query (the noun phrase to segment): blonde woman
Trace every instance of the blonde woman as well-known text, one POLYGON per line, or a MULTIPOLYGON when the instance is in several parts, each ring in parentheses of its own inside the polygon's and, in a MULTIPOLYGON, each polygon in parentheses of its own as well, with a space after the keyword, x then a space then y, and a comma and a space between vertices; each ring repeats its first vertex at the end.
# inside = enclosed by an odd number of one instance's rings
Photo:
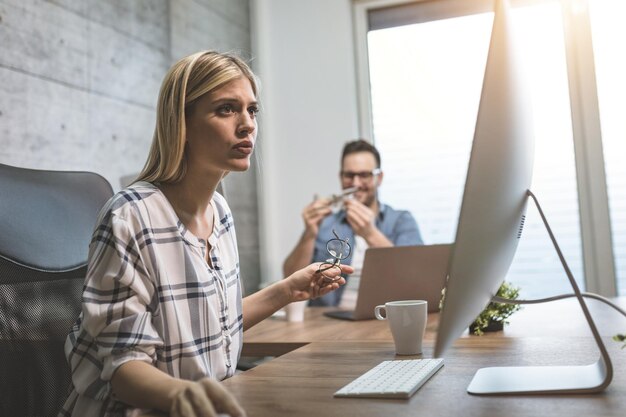
MULTIPOLYGON (((241 350, 243 332, 290 302, 316 298, 340 287, 345 281, 326 283, 317 272, 318 264, 309 265, 275 284, 242 299, 237 244, 232 216, 226 200, 215 191, 221 179, 230 171, 248 170, 257 135, 257 86, 255 77, 247 65, 235 56, 207 51, 186 57, 175 63, 164 79, 159 96, 155 135, 145 167, 135 183, 115 195, 102 210, 90 245, 88 270, 83 296, 83 309, 66 342, 66 354, 72 370, 73 389, 60 415, 85 416, 110 416, 139 415, 142 409, 159 410, 174 416, 213 416, 220 412, 240 417, 246 415, 234 398, 216 382, 233 375, 241 350)), ((333 274, 353 272, 349 266, 333 274)))

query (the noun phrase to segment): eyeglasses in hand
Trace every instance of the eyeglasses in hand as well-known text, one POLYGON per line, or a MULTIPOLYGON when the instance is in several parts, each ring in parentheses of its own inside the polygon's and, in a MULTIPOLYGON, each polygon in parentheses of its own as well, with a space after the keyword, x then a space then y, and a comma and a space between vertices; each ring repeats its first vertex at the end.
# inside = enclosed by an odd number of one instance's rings
POLYGON ((348 238, 344 239, 341 239, 333 228, 332 232, 335 238, 329 240, 326 245, 326 249, 332 258, 327 259, 324 263, 322 263, 318 269, 318 273, 320 273, 326 281, 334 282, 338 280, 342 277, 339 275, 335 277, 328 276, 324 273, 334 268, 340 269, 341 260, 345 259, 351 254, 351 247, 348 242, 348 238))

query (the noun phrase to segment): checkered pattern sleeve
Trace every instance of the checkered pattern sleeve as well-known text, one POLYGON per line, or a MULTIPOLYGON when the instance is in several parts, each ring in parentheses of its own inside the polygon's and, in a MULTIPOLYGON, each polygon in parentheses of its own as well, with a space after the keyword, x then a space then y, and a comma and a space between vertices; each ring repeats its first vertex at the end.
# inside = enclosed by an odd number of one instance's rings
POLYGON ((83 296, 83 318, 82 327, 96 343, 98 357, 103 363, 101 379, 108 382, 117 367, 130 360, 141 360, 152 364, 155 359, 155 345, 162 345, 162 340, 152 325, 151 316, 155 313, 151 308, 155 294, 154 285, 150 280, 142 254, 142 233, 133 231, 126 220, 111 213, 104 220, 97 229, 92 239, 90 261, 83 296))

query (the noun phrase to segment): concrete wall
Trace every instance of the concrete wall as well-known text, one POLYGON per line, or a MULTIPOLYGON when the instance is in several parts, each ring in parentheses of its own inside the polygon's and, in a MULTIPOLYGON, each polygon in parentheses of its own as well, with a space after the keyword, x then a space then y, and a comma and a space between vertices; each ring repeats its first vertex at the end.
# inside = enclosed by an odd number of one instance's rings
MULTIPOLYGON (((145 161, 154 128, 156 99, 162 77, 174 60, 201 49, 236 50, 248 59, 250 52, 249 10, 248 0, 0 0, 0 163, 42 169, 94 171, 106 177, 115 189, 121 188, 120 178, 139 172, 145 161)), ((255 168, 249 172, 230 175, 225 182, 224 189, 233 210, 239 238, 242 273, 247 293, 257 289, 259 280, 259 255, 255 168)))

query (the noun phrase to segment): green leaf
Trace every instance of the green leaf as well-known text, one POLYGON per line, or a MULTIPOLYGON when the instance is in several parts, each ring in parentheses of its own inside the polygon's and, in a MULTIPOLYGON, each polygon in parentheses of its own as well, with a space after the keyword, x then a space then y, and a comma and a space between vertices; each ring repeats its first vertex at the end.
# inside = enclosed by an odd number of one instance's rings
MULTIPOLYGON (((506 319, 517 311, 521 309, 520 305, 496 303, 490 302, 474 321, 472 325, 475 326, 474 334, 479 336, 485 333, 482 331, 487 327, 490 321, 501 321, 505 324, 509 323, 506 319)), ((514 287, 505 281, 501 285, 497 291, 496 295, 503 298, 512 299, 518 299, 520 288, 514 287)))

